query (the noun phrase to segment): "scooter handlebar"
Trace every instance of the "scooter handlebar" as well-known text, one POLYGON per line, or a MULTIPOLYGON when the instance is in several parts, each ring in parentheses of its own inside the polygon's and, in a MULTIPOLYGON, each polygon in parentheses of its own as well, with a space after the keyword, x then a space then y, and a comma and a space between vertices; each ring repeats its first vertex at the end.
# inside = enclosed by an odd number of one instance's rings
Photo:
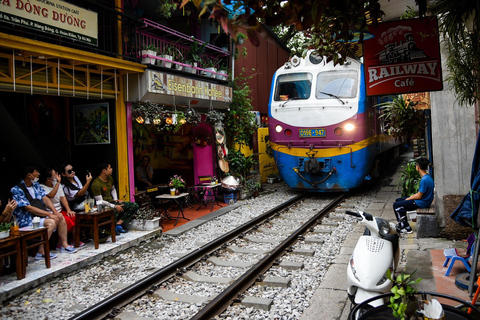
POLYGON ((358 212, 348 211, 347 209, 346 214, 347 214, 360 218, 364 218, 369 221, 373 221, 373 216, 371 214, 364 212, 358 212))
POLYGON ((355 212, 347 210, 346 213, 346 214, 356 217, 362 218, 362 216, 359 212, 355 212))

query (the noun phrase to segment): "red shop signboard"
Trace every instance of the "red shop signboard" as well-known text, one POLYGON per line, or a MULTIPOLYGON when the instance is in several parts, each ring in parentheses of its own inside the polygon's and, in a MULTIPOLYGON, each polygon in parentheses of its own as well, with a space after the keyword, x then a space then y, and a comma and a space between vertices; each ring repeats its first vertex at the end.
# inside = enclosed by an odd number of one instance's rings
POLYGON ((426 17, 421 20, 419 19, 403 20, 378 24, 377 28, 370 27, 369 32, 374 36, 364 42, 365 79, 368 96, 409 93, 418 92, 439 91, 443 90, 443 86, 438 31, 438 25, 436 17, 426 17))

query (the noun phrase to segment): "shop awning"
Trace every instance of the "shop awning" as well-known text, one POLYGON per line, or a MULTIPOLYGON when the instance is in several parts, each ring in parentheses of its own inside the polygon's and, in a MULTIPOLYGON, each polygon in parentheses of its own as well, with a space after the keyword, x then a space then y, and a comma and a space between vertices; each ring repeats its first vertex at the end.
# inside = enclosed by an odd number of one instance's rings
POLYGON ((117 97, 117 93, 121 90, 118 79, 120 75, 143 73, 146 66, 137 63, 80 50, 15 36, 0 32, 0 89, 24 92, 47 93, 68 96, 75 96, 112 98, 117 97))

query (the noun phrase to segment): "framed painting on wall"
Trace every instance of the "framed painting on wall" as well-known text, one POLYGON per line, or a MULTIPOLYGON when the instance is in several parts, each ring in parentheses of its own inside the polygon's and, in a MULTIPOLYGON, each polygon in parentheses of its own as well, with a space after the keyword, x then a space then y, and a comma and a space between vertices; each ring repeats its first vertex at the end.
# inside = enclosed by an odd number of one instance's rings
POLYGON ((75 145, 109 144, 110 144, 109 106, 109 103, 95 103, 97 104, 77 105, 73 106, 74 124, 74 137, 75 145))

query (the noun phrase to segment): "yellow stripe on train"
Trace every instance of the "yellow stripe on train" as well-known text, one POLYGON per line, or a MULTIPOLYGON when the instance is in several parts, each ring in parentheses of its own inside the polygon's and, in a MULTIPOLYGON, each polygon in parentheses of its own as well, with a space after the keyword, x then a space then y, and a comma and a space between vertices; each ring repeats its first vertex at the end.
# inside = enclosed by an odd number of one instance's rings
MULTIPOLYGON (((389 142, 394 139, 390 137, 385 135, 377 135, 358 142, 346 146, 328 147, 322 147, 314 149, 320 151, 314 157, 330 157, 342 155, 357 151, 379 142, 389 142)), ((305 157, 305 152, 309 150, 308 146, 303 147, 295 146, 288 148, 287 146, 278 144, 271 142, 271 148, 276 151, 292 156, 305 157)))

